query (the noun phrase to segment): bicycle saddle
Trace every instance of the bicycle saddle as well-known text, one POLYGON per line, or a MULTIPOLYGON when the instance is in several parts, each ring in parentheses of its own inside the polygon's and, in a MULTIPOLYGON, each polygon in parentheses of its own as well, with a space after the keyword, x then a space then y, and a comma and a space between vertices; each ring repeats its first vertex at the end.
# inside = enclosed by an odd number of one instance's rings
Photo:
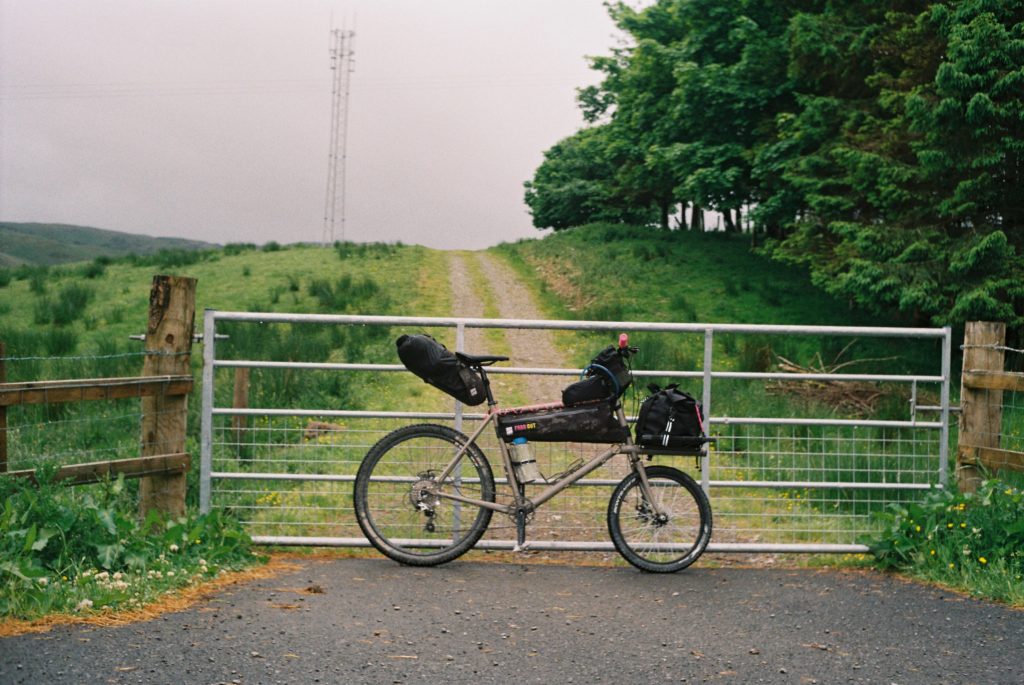
POLYGON ((510 357, 497 355, 472 355, 461 352, 456 352, 456 357, 463 362, 470 365, 479 366, 492 364, 501 361, 508 361, 510 357))

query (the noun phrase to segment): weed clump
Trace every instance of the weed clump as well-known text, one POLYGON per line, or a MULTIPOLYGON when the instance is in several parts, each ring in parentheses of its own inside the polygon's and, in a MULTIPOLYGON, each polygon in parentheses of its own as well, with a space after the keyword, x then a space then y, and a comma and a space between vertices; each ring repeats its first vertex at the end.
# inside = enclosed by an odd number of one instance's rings
POLYGON ((90 613, 106 609, 136 609, 156 599, 159 594, 254 563, 250 539, 236 520, 221 511, 170 519, 154 512, 140 527, 135 513, 134 498, 126 491, 123 478, 87 488, 67 488, 54 482, 54 467, 39 469, 38 487, 26 478, 0 478, 0 497, 4 503, 0 511, 0 616, 27 619, 54 613, 90 613))
POLYGON ((875 564, 882 569, 898 570, 919 578, 966 590, 973 594, 1019 605, 1024 604, 1024 490, 1003 480, 986 480, 975 493, 966 494, 944 490, 934 492, 921 503, 895 504, 877 515, 884 524, 884 530, 875 537, 865 540, 874 555, 875 564))

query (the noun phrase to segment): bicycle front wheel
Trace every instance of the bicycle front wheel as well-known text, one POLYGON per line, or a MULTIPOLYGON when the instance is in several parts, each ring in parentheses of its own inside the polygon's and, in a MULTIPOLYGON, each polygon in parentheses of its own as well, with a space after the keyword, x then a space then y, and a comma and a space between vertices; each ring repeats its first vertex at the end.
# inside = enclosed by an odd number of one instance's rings
POLYGON ((440 482, 437 478, 455 455, 469 440, 464 434, 441 425, 421 424, 393 431, 373 446, 361 464, 355 481, 354 502, 357 522, 369 541, 382 553, 400 563, 418 566, 431 566, 451 561, 471 549, 487 529, 492 513, 488 508, 448 499, 442 495, 450 494, 492 503, 495 498, 495 487, 491 468, 483 454, 475 444, 470 445, 461 461, 451 475, 440 482))
POLYGON ((607 522, 612 542, 620 554, 631 564, 643 570, 653 572, 674 572, 685 568, 697 560, 704 551, 711 537, 712 525, 711 507, 705 494, 692 478, 678 469, 664 466, 654 466, 645 468, 651 491, 651 500, 645 496, 639 476, 635 471, 622 480, 616 488, 609 503, 607 522))

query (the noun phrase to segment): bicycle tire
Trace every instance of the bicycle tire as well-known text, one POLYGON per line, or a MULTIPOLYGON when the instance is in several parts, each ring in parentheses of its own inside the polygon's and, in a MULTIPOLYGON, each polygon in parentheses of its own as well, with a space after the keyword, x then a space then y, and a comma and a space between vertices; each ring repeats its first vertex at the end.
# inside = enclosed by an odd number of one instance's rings
POLYGON ((660 573, 676 572, 689 566, 702 555, 710 539, 712 530, 712 516, 710 504, 703 490, 689 475, 675 468, 664 466, 646 467, 647 478, 662 510, 668 516, 667 520, 657 520, 643 492, 639 475, 635 471, 626 476, 616 487, 609 502, 607 520, 610 537, 616 549, 630 564, 644 571, 660 573))
MULTIPOLYGON (((366 455, 357 473, 354 489, 354 504, 357 522, 370 543, 384 555, 400 563, 415 566, 433 566, 453 560, 472 548, 488 528, 493 510, 429 495, 428 491, 434 484, 432 478, 446 466, 457 450, 468 442, 468 437, 448 427, 432 424, 418 424, 393 431, 377 442, 366 455)), ((489 502, 495 500, 495 483, 490 465, 479 448, 474 443, 468 448, 460 465, 471 464, 471 474, 457 472, 443 484, 455 494, 489 502)))

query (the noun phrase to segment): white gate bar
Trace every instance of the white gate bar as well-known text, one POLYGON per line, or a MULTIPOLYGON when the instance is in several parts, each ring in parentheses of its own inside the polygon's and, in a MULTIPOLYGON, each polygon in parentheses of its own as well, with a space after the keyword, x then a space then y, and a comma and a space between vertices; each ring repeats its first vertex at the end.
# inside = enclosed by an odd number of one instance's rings
POLYGON ((213 437, 212 416, 214 400, 214 363, 216 358, 215 351, 215 311, 207 308, 204 312, 204 338, 201 401, 202 405, 200 445, 201 449, 200 461, 201 469, 199 506, 201 514, 209 513, 211 502, 211 483, 209 475, 212 469, 212 453, 213 437))
MULTIPOLYGON (((709 480, 709 486, 715 488, 805 489, 851 489, 874 490, 925 490, 942 489, 942 485, 922 483, 856 482, 800 481, 761 481, 709 480)), ((322 474, 266 473, 212 472, 210 477, 225 480, 248 480, 322 482, 355 482, 356 475, 322 474)), ((582 479, 572 486, 611 487, 618 485, 621 479, 582 479)), ((375 482, 414 482, 416 478, 401 476, 373 478, 375 482)), ((498 486, 507 484, 507 479, 496 477, 495 482, 498 486)), ((480 483, 478 478, 464 478, 463 483, 480 483)))
MULTIPOLYGON (((941 376, 911 376, 903 375, 803 373, 719 372, 711 371, 711 377, 719 379, 810 381, 886 382, 901 383, 940 383, 945 379, 941 376)), ((213 363, 219 368, 289 369, 306 370, 361 371, 404 372, 408 370, 402 365, 340 363, 286 362, 251 360, 217 360, 213 363)), ((488 374, 574 376, 580 375, 581 369, 559 369, 528 367, 488 367, 488 374)), ((633 377, 659 377, 704 378, 706 373, 700 371, 656 371, 632 370, 633 377)))
MULTIPOLYGON (((710 542, 706 548, 706 552, 775 553, 843 553, 854 554, 867 553, 871 550, 866 545, 850 544, 755 543, 720 543, 710 542)), ((352 537, 252 536, 253 543, 262 545, 289 546, 354 547, 371 547, 367 538, 352 537)), ((552 551, 582 551, 615 552, 612 542, 597 541, 587 542, 528 540, 527 550, 552 551)), ((512 540, 485 540, 477 541, 474 550, 513 550, 516 543, 512 540)), ((393 541, 404 546, 430 548, 438 545, 420 540, 409 539, 393 541)))
MULTIPOLYGON (((455 418, 453 413, 399 412, 391 412, 348 410, 269 409, 263 408, 213 408, 210 413, 214 416, 289 416, 359 418, 407 418, 444 420, 455 418)), ((712 424, 733 425, 779 425, 802 426, 835 426, 897 428, 919 428, 938 429, 942 427, 942 422, 862 420, 836 419, 808 419, 745 417, 712 417, 707 421, 712 424)), ((482 420, 486 415, 464 414, 463 419, 482 420)))
POLYGON ((944 329, 897 327, 818 326, 796 325, 667 323, 552 320, 496 319, 486 318, 378 316, 216 311, 217 320, 268 323, 372 324, 397 326, 402 325, 436 327, 455 327, 461 324, 474 328, 500 328, 566 330, 623 330, 654 332, 682 332, 703 333, 710 329, 719 332, 744 333, 767 333, 797 335, 848 335, 858 337, 920 337, 941 339, 945 334, 944 329))

